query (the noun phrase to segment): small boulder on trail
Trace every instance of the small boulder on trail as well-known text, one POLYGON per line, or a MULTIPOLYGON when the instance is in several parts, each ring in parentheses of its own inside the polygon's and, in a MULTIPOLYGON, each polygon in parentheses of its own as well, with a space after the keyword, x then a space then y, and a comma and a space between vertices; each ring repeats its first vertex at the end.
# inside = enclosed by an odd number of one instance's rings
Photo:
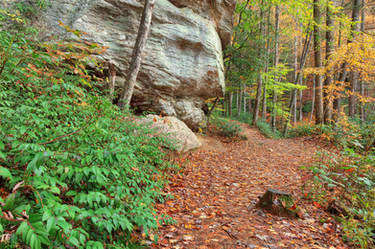
POLYGON ((162 117, 155 115, 150 114, 142 118, 137 121, 139 123, 150 124, 151 128, 155 129, 157 133, 155 135, 163 134, 173 141, 172 142, 177 152, 186 152, 198 148, 202 145, 192 130, 182 121, 177 118, 172 116, 162 117))

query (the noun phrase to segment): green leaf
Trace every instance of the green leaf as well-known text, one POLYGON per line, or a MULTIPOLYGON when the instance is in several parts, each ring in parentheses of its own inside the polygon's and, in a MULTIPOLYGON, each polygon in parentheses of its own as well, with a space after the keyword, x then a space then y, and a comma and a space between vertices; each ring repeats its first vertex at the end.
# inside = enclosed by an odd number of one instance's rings
POLYGON ((1 177, 12 179, 12 176, 9 170, 6 168, 0 166, 0 176, 3 176, 1 177))
POLYGON ((61 192, 59 188, 55 186, 51 186, 50 190, 51 192, 56 194, 60 194, 61 192))
POLYGON ((77 247, 79 247, 80 243, 79 243, 78 239, 72 236, 72 237, 69 238, 69 242, 73 245, 77 247))
POLYGON ((34 232, 31 237, 31 239, 30 243, 31 249, 39 249, 41 248, 41 244, 39 239, 37 235, 34 232))
POLYGON ((47 232, 50 232, 53 226, 54 227, 56 223, 56 221, 55 217, 50 217, 47 221, 47 222, 46 226, 47 232))
POLYGON ((0 159, 6 160, 7 156, 6 154, 1 151, 0 152, 0 159))
POLYGON ((65 195, 69 197, 77 195, 77 192, 72 190, 71 190, 69 191, 65 194, 65 195))

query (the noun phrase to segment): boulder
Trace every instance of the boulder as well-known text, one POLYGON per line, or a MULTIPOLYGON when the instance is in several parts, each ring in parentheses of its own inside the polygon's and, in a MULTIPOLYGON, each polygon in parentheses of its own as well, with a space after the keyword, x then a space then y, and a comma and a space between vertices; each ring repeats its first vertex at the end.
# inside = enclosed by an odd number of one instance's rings
POLYGON ((184 122, 175 117, 162 117, 155 115, 148 115, 144 117, 137 120, 137 123, 150 124, 151 128, 155 129, 155 134, 153 135, 158 135, 163 134, 172 140, 173 143, 177 152, 186 152, 198 148, 202 145, 195 134, 190 130, 184 122))
MULTIPOLYGON (((197 129, 205 120, 204 106, 207 99, 223 95, 225 86, 222 47, 228 45, 230 41, 235 0, 158 0, 155 5, 150 35, 146 47, 134 94, 131 105, 138 111, 151 111, 165 115, 177 117, 182 120, 191 128, 197 129)), ((91 42, 96 42, 109 48, 101 57, 115 65, 118 76, 118 82, 122 82, 130 61, 131 53, 135 42, 144 1, 133 0, 53 0, 38 23, 46 30, 45 37, 49 39, 54 35, 64 39, 70 39, 72 34, 68 33, 58 25, 59 20, 75 29, 81 30, 87 33, 81 38, 91 42)))

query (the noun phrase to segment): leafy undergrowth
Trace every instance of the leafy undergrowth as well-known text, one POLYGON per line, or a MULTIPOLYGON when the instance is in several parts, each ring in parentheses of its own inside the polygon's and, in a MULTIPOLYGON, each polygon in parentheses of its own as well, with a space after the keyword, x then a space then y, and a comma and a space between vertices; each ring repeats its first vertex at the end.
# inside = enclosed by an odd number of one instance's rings
POLYGON ((239 137, 241 132, 241 126, 236 122, 232 120, 225 118, 217 116, 213 116, 210 121, 210 125, 209 130, 210 132, 219 136, 221 136, 231 138, 239 137))
POLYGON ((84 42, 58 43, 56 45, 37 43, 35 30, 28 28, 24 20, 5 11, 0 11, 0 22, 7 25, 7 30, 0 29, 0 195, 0 228, 2 247, 15 248, 28 246, 32 249, 45 248, 126 248, 132 246, 134 232, 143 233, 147 236, 151 231, 167 221, 168 217, 158 217, 153 207, 153 203, 164 200, 160 192, 165 182, 162 171, 170 166, 164 159, 163 148, 170 145, 162 138, 151 136, 151 132, 148 128, 135 125, 129 113, 123 112, 116 107, 97 90, 103 82, 98 82, 90 76, 86 64, 95 62, 90 55, 100 53, 104 49, 95 44, 84 42))
POLYGON ((322 152, 318 152, 316 156, 317 162, 307 168, 311 175, 306 179, 304 194, 306 198, 311 200, 325 208, 334 215, 341 223, 343 227, 344 239, 354 247, 367 248, 375 247, 375 194, 374 190, 375 184, 375 152, 374 148, 375 142, 375 128, 373 121, 361 122, 360 120, 350 119, 343 113, 336 124, 318 126, 308 123, 299 123, 291 129, 289 135, 292 137, 312 135, 325 142, 336 146, 336 153, 322 152))
POLYGON ((337 218, 342 224, 345 235, 344 239, 356 247, 365 248, 372 248, 375 244, 375 182, 375 155, 361 155, 355 152, 351 149, 347 149, 339 155, 327 152, 318 154, 319 159, 314 165, 309 168, 312 173, 311 177, 306 182, 305 196, 314 201, 327 208, 328 211, 337 216, 337 218))
POLYGON ((310 179, 306 183, 306 196, 316 202, 325 207, 341 221, 345 235, 345 240, 356 247, 365 248, 371 248, 375 246, 375 194, 374 190, 375 186, 375 153, 374 149, 375 135, 375 128, 372 122, 362 123, 355 120, 350 120, 344 116, 335 125, 335 127, 327 125, 318 128, 321 133, 320 137, 329 142, 336 144, 341 151, 340 153, 320 153, 316 156, 320 159, 309 168, 311 175, 310 179))
POLYGON ((264 121, 260 120, 258 120, 256 124, 256 125, 261 133, 267 137, 270 138, 278 139, 282 137, 282 136, 281 132, 276 129, 273 129, 271 125, 268 123, 264 121))

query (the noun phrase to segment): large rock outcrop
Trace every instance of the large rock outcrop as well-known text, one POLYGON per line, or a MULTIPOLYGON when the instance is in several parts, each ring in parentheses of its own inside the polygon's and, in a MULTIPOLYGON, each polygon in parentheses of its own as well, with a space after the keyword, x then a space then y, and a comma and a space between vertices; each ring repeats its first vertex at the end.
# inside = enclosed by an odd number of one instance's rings
MULTIPOLYGON (((131 105, 140 111, 153 111, 170 116, 176 116, 185 122, 190 128, 195 128, 206 119, 202 109, 206 99, 222 95, 224 90, 224 71, 222 53, 222 47, 227 45, 230 41, 234 0, 157 0, 155 5, 151 30, 131 105)), ((119 75, 125 75, 136 38, 138 28, 144 1, 134 0, 53 0, 40 23, 44 25, 49 34, 56 34, 61 38, 69 38, 70 35, 57 25, 59 20, 75 29, 81 30, 87 33, 83 39, 101 44, 109 48, 102 58, 115 64, 119 75)))

